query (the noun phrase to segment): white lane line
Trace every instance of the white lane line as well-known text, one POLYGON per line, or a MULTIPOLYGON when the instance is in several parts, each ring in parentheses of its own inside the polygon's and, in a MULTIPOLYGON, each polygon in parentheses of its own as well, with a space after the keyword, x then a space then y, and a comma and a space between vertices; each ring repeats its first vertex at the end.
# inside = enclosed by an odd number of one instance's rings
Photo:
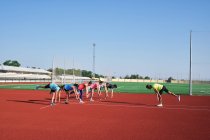
POLYGON ((42 107, 39 109, 44 109, 50 107, 51 107, 51 105, 47 105, 47 106, 42 107))
MULTIPOLYGON (((80 104, 76 102, 72 102, 68 104, 72 105, 70 104, 77 105, 93 106, 98 106, 113 107, 119 107, 134 108, 145 108, 160 109, 175 110, 182 110, 197 111, 209 111, 210 113, 210 109, 208 108, 199 108, 199 106, 177 106, 175 104, 173 108, 173 105, 166 105, 162 107, 158 107, 154 105, 155 106, 151 105, 132 105, 116 104, 111 104, 113 103, 109 104, 111 103, 107 104, 98 102, 89 103, 89 101, 87 104, 87 102, 83 104, 80 104)), ((44 108, 48 108, 46 107, 48 106, 44 107, 44 108)))

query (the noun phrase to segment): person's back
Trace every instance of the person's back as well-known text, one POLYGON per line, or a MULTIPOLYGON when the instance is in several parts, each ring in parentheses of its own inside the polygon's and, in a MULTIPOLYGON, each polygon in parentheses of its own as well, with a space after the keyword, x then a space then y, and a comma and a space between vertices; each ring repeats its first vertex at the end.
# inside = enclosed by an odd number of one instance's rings
POLYGON ((58 85, 54 83, 51 83, 49 86, 51 90, 59 91, 58 90, 60 89, 58 85))
POLYGON ((93 83, 90 85, 91 90, 92 89, 97 89, 99 85, 99 83, 97 82, 93 83))
POLYGON ((79 83, 78 89, 81 90, 85 89, 86 85, 85 87, 85 83, 81 83, 80 85, 79 83))
POLYGON ((163 85, 159 84, 155 83, 157 84, 153 84, 152 87, 154 89, 158 91, 160 91, 163 87, 163 85))
POLYGON ((73 90, 73 87, 72 86, 74 85, 70 84, 65 84, 64 87, 65 90, 73 90))

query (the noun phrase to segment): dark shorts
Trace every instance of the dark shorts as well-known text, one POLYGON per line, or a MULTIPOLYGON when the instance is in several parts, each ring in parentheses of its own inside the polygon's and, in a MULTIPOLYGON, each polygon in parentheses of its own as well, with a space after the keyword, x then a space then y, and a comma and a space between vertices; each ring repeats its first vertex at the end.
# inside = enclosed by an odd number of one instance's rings
POLYGON ((113 85, 109 84, 107 88, 109 89, 113 89, 115 87, 113 85))
POLYGON ((163 91, 167 93, 170 91, 164 86, 163 87, 159 92, 161 95, 163 92, 163 91))
POLYGON ((93 90, 97 90, 93 88, 90 88, 89 91, 91 92, 93 90))
POLYGON ((117 88, 117 85, 115 84, 111 85, 113 84, 110 84, 106 87, 109 89, 113 89, 117 88))
POLYGON ((64 91, 68 92, 69 91, 73 91, 74 93, 73 89, 64 89, 64 91))
POLYGON ((57 90, 52 90, 51 88, 51 93, 55 93, 56 91, 57 90))

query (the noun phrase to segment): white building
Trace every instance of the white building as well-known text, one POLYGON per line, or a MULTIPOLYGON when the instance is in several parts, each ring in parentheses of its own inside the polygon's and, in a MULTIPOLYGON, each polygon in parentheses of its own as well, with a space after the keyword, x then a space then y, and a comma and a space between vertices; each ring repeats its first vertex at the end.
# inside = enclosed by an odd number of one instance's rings
POLYGON ((0 65, 0 79, 3 80, 12 80, 10 79, 16 80, 14 79, 18 80, 25 79, 23 80, 32 79, 49 79, 47 80, 51 79, 51 72, 48 71, 43 69, 27 68, 22 67, 18 67, 10 66, 0 65))

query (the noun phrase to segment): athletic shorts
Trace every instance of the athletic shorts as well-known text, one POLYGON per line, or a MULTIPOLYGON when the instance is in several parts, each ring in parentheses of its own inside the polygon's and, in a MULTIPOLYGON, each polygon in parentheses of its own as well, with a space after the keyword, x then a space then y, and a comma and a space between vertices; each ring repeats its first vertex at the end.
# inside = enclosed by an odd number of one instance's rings
POLYGON ((159 92, 161 95, 163 92, 163 91, 167 93, 170 91, 164 86, 163 87, 159 92))
POLYGON ((72 88, 68 89, 63 89, 66 91, 70 91, 74 89, 72 88))
MULTIPOLYGON (((53 89, 51 89, 50 93, 53 93, 57 91, 53 89)), ((50 88, 50 84, 49 84, 44 87, 46 88, 50 88)))
POLYGON ((107 88, 112 89, 114 88, 114 86, 110 84, 109 85, 107 88))
MULTIPOLYGON (((99 88, 91 88, 87 91, 92 92, 92 90, 95 91, 99 88)), ((100 89, 101 89, 101 88, 100 87, 100 89)))
POLYGON ((51 88, 51 93, 55 93, 57 91, 52 89, 51 88))

